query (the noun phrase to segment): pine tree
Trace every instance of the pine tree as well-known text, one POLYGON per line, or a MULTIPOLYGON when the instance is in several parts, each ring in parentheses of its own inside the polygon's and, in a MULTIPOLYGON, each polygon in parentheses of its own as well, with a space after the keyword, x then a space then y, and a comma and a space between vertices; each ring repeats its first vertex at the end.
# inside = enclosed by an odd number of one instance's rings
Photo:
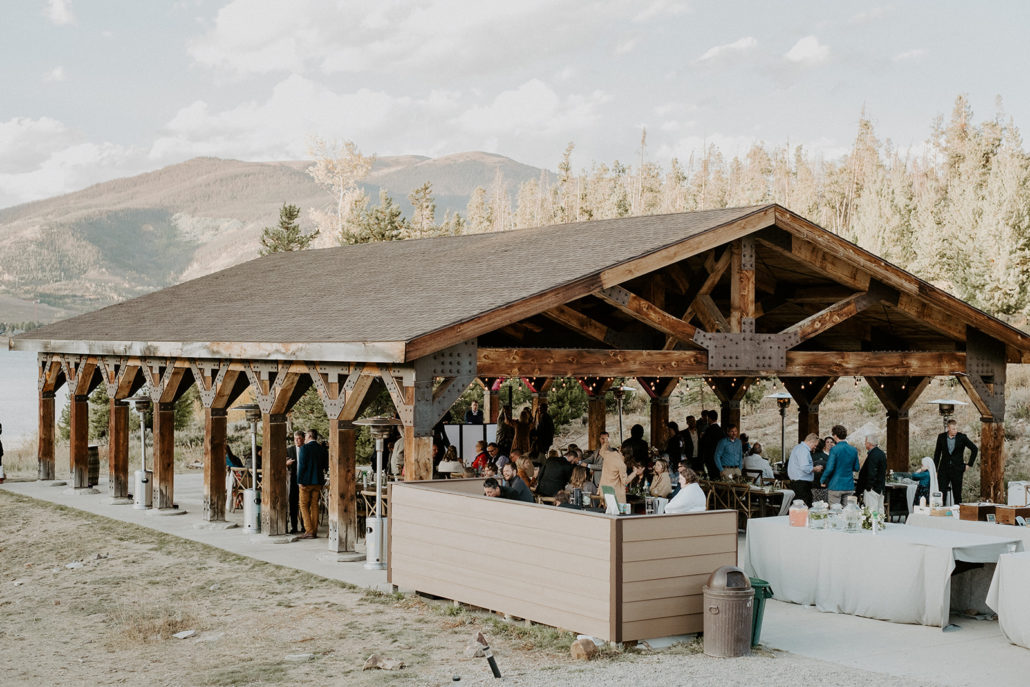
POLYGON ((274 253, 296 251, 306 249, 319 234, 317 227, 311 234, 302 233, 298 220, 300 213, 300 209, 297 205, 288 204, 284 202, 280 210, 279 227, 266 227, 262 230, 260 255, 264 256, 274 253))
POLYGON ((354 231, 348 231, 343 234, 343 243, 348 244, 356 244, 385 241, 400 240, 410 232, 410 224, 403 216, 402 211, 385 189, 380 189, 378 206, 366 209, 355 223, 354 231))
POLYGON ((435 220, 436 204, 433 195, 431 182, 427 181, 425 183, 411 192, 407 197, 413 208, 412 219, 410 223, 413 238, 423 238, 435 235, 439 232, 435 220))
POLYGON ((486 189, 478 185, 473 191, 467 205, 466 210, 467 227, 466 232, 470 234, 484 233, 492 230, 493 222, 492 208, 489 202, 486 189))

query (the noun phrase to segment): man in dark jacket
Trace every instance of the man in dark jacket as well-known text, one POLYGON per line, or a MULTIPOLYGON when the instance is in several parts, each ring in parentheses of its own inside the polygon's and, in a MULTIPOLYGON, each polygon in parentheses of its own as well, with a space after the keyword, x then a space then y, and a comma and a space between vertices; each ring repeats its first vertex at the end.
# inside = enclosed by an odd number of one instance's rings
POLYGON ((972 467, 978 454, 978 447, 963 433, 958 432, 956 420, 948 420, 947 431, 938 435, 933 459, 937 468, 939 488, 942 494, 946 494, 950 485, 953 495, 953 504, 961 504, 962 482, 964 473, 967 467, 972 467), (971 451, 967 465, 964 460, 964 453, 967 448, 971 451))
POLYGON ((700 440, 700 456, 711 480, 719 479, 721 471, 715 461, 715 451, 720 441, 725 437, 725 433, 718 423, 718 412, 711 409, 708 413, 708 423, 700 440))
POLYGON ((639 424, 634 424, 630 431, 630 437, 623 442, 621 448, 623 456, 628 460, 632 460, 637 466, 647 467, 649 449, 648 444, 643 438, 644 434, 644 430, 643 426, 639 424))
POLYGON ((308 539, 317 537, 320 492, 324 481, 324 466, 328 464, 328 456, 326 450, 317 440, 318 436, 316 430, 309 430, 306 437, 308 442, 297 448, 297 479, 300 492, 299 497, 299 507, 305 530, 304 534, 300 538, 308 539))
POLYGON ((286 463, 290 479, 289 484, 289 511, 290 525, 289 534, 293 534, 297 533, 299 502, 299 487, 297 479, 297 466, 298 450, 304 443, 305 435, 303 431, 298 430, 294 432, 294 444, 288 447, 286 463))
POLYGON ((864 505, 872 511, 883 513, 884 503, 883 497, 885 486, 887 467, 887 461, 885 453, 878 446, 878 438, 872 435, 865 437, 866 458, 860 469, 856 489, 857 494, 862 495, 864 505))
POLYGON ((537 480, 537 494, 541 496, 553 497, 558 491, 563 490, 568 483, 574 467, 567 458, 556 455, 546 459, 540 470, 537 480))
POLYGON ((515 487, 503 486, 494 478, 489 478, 484 481, 484 495, 490 497, 497 497, 510 500, 517 500, 532 503, 534 502, 533 496, 525 485, 521 480, 517 480, 517 484, 515 487))

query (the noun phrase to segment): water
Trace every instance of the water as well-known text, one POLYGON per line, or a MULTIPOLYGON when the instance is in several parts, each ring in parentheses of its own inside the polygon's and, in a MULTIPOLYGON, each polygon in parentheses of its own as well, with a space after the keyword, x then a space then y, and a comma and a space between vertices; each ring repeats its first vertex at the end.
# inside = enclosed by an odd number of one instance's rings
MULTIPOLYGON (((6 449, 14 448, 27 441, 34 440, 38 432, 38 405, 36 352, 0 350, 0 422, 3 426, 2 440, 6 449)), ((58 418, 67 402, 67 390, 63 388, 57 393, 56 410, 58 418)))

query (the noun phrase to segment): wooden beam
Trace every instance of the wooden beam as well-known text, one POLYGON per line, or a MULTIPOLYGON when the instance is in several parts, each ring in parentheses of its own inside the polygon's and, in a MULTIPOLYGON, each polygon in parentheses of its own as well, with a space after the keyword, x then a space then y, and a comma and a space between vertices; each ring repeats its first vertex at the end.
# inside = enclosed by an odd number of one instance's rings
POLYGON ((787 351, 786 368, 782 370, 721 371, 708 369, 706 351, 639 351, 588 349, 500 349, 480 348, 477 353, 479 375, 512 377, 529 376, 664 376, 717 375, 735 377, 772 375, 803 376, 840 376, 863 375, 896 377, 919 376, 946 376, 964 369, 965 352, 894 352, 787 351))
POLYGON ((541 314, 545 316, 583 336, 614 348, 631 348, 639 345, 643 342, 638 337, 613 330, 605 325, 585 315, 566 305, 560 305, 541 314))
POLYGON ((685 343, 692 344, 697 328, 663 310, 652 303, 620 286, 614 286, 596 291, 594 295, 610 305, 639 321, 665 334, 676 338, 685 343))
POLYGON ((40 390, 38 404, 38 425, 39 429, 37 451, 37 476, 39 480, 52 480, 56 479, 55 460, 55 392, 40 390))
POLYGON ((225 521, 226 491, 226 468, 225 464, 227 425, 227 414, 225 409, 206 407, 204 411, 204 428, 205 432, 203 466, 204 489, 202 499, 202 520, 212 522, 225 521))
POLYGON ((867 309, 876 303, 878 299, 866 292, 860 292, 851 295, 785 329, 780 333, 787 334, 796 334, 800 342, 814 337, 867 309))
POLYGON ((981 427, 980 463, 981 485, 981 498, 991 502, 1002 503, 1006 501, 1006 495, 1004 481, 1004 465, 1006 460, 1004 422, 998 421, 983 421, 981 427))
POLYGON ((716 332, 730 332, 732 328, 730 323, 722 313, 709 294, 701 294, 695 299, 694 306, 695 313, 704 325, 707 331, 716 332))
POLYGON ((766 249, 795 262, 808 267, 824 275, 829 279, 837 281, 852 289, 863 291, 867 290, 871 276, 853 265, 842 261, 838 255, 827 253, 798 237, 792 235, 790 250, 762 238, 756 238, 756 242, 766 249))
POLYGON ((753 331, 756 314, 755 295, 756 282, 755 265, 755 248, 753 238, 747 237, 733 242, 731 246, 730 276, 731 298, 730 316, 729 320, 730 332, 753 331))
MULTIPOLYGON (((709 273, 704 281, 690 300, 690 304, 685 311, 682 320, 689 322, 699 309, 699 298, 709 296, 717 285, 730 264, 732 257, 730 250, 724 250, 718 260, 714 256, 714 250, 705 263, 709 273)), ((668 336, 662 350, 674 350, 678 341, 677 337, 668 336)), ((716 325, 711 318, 705 326, 714 331, 716 325)))
POLYGON ((889 468, 898 471, 910 471, 909 411, 931 380, 931 377, 918 377, 893 378, 881 377, 866 377, 866 381, 886 409, 886 452, 889 468))
POLYGON ((837 377, 792 377, 780 376, 780 380, 797 405, 798 421, 798 441, 802 442, 809 433, 819 434, 819 406, 836 381, 837 377))
POLYGON ((269 536, 286 535, 289 528, 289 479, 286 465, 287 455, 286 415, 262 412, 263 439, 262 444, 261 528, 262 535, 269 536))

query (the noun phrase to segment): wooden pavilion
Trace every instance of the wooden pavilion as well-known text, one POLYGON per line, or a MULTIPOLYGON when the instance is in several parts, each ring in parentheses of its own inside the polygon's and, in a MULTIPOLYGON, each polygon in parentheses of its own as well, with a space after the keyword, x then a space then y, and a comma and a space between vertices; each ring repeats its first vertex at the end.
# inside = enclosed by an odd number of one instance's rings
POLYGON ((800 437, 819 430, 819 403, 840 376, 863 376, 887 410, 887 452, 892 469, 908 466, 908 411, 933 376, 956 376, 982 416, 982 494, 993 498, 1003 494, 1006 363, 1030 362, 1030 337, 776 204, 751 207, 578 223, 498 233, 352 246, 272 255, 18 336, 14 348, 39 351, 39 479, 54 479, 54 390, 67 383, 71 398, 71 478, 75 487, 87 486, 88 394, 102 382, 111 400, 111 495, 124 498, 128 488, 128 408, 123 400, 147 386, 154 403, 155 508, 174 507, 173 404, 192 385, 197 385, 205 412, 204 509, 207 520, 224 520, 226 410, 249 387, 263 414, 262 532, 275 536, 287 531, 286 414, 309 387, 316 387, 330 422, 330 550, 353 550, 357 536, 354 500, 355 425, 373 385, 385 385, 404 424, 405 474, 414 479, 431 478, 432 428, 464 390, 477 380, 485 386, 491 420, 498 414, 497 379, 520 377, 543 399, 554 376, 576 376, 589 395, 589 439, 592 449, 605 425, 604 397, 614 377, 636 377, 651 397, 652 433, 664 432, 669 397, 681 377, 703 377, 713 385, 726 422, 739 422, 739 402, 754 378, 777 376, 798 404, 800 437))

